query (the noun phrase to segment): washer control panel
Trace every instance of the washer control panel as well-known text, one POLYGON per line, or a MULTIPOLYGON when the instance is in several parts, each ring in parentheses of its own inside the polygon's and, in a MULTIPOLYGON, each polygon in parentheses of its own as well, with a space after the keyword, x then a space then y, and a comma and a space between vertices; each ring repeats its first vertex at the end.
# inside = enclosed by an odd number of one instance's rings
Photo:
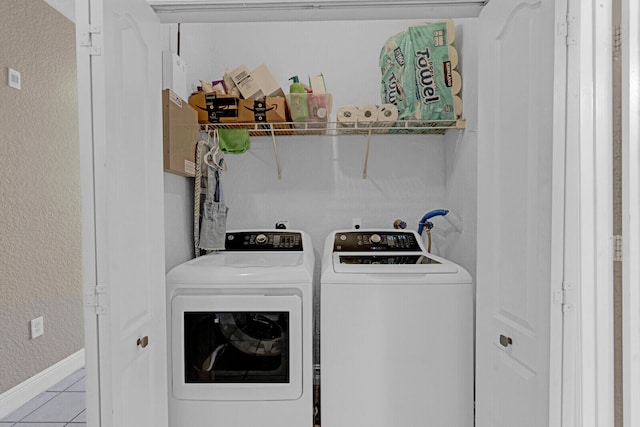
POLYGON ((383 254, 379 255, 338 255, 339 264, 358 265, 376 265, 380 264, 387 265, 410 264, 441 264, 437 261, 424 255, 386 255, 383 254))
POLYGON ((274 231, 254 231, 230 232, 226 234, 225 247, 226 251, 301 251, 303 250, 301 233, 274 231))
POLYGON ((394 252, 423 251, 412 232, 392 231, 354 231, 352 232, 339 232, 335 234, 334 247, 333 252, 358 252, 375 251, 394 252))

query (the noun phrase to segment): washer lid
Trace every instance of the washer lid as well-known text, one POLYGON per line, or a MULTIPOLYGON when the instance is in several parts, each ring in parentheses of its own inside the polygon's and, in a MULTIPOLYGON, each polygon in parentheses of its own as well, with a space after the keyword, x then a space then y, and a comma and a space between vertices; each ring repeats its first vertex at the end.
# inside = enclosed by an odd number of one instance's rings
POLYGON ((314 260, 313 248, 309 235, 299 230, 236 230, 227 232, 226 250, 207 254, 185 262, 172 268, 166 275, 167 285, 184 285, 188 284, 217 285, 236 283, 243 284, 304 283, 311 282, 313 276, 314 260))
POLYGON ((228 252, 224 253, 209 254, 202 257, 201 266, 205 267, 209 266, 230 267, 238 268, 245 267, 292 267, 301 265, 303 262, 303 256, 301 252, 228 252))

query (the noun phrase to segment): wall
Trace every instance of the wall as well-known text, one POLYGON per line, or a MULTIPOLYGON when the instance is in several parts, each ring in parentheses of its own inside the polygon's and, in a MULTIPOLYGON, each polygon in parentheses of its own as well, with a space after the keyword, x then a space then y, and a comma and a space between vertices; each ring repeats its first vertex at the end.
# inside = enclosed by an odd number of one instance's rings
MULTIPOLYGON (((623 198, 622 192, 622 58, 621 24, 622 18, 621 13, 621 0, 614 0, 612 4, 613 8, 613 23, 614 34, 613 57, 613 148, 613 235, 623 235, 622 224, 623 220, 622 207, 623 198)), ((622 262, 614 261, 614 284, 613 288, 614 302, 614 401, 615 427, 622 427, 624 414, 623 399, 623 312, 622 288, 623 276, 622 262)))
POLYGON ((193 188, 194 182, 193 178, 188 178, 164 172, 164 207, 165 229, 165 268, 167 272, 175 266, 194 257, 193 228, 194 219, 193 202, 193 188))
POLYGON ((0 224, 0 340, 0 394, 83 348, 80 225, 80 203, 75 42, 75 28, 73 23, 42 1, 3 0, 0 4, 0 123, 1 146, 0 167, 1 197, 0 224), (7 86, 7 67, 12 67, 22 73, 22 92, 7 86), (44 336, 30 340, 29 320, 44 315, 44 336))
POLYGON ((477 167, 478 141, 477 137, 478 117, 478 54, 478 21, 465 22, 463 31, 459 30, 456 39, 456 43, 460 52, 460 67, 463 79, 463 117, 467 120, 465 133, 448 132, 445 137, 445 183, 446 195, 445 206, 452 211, 445 218, 434 218, 434 240, 441 241, 442 257, 453 260, 466 268, 475 282, 476 263, 477 227, 477 167))
MULTIPOLYGON (((378 228, 391 227, 395 218, 403 218, 413 230, 424 213, 432 209, 455 206, 455 225, 463 228, 451 234, 451 224, 442 221, 443 239, 434 239, 434 252, 447 253, 473 273, 475 269, 475 130, 464 132, 454 131, 445 136, 408 136, 394 137, 378 135, 372 137, 367 179, 362 179, 367 140, 365 136, 331 137, 308 136, 278 137, 277 143, 283 176, 278 181, 272 143, 269 137, 253 137, 250 151, 242 155, 226 155, 229 171, 222 177, 225 199, 229 207, 228 228, 270 228, 279 220, 289 220, 290 227, 305 230, 311 235, 318 261, 321 256, 326 234, 335 229, 350 228, 352 217, 361 218, 364 227, 378 228)), ((284 90, 288 93, 288 77, 298 74, 304 83, 310 75, 324 73, 328 91, 334 95, 334 112, 342 104, 380 103, 380 75, 378 60, 380 50, 387 39, 416 21, 384 21, 301 22, 232 24, 182 24, 180 54, 187 64, 187 81, 195 85, 200 79, 218 80, 226 69, 245 64, 251 69, 262 63, 266 63, 284 90)), ((474 77, 477 64, 474 45, 477 26, 475 19, 460 19, 456 21, 461 59, 468 55, 462 79, 470 79, 468 100, 465 88, 465 115, 476 116, 477 107, 474 77), (463 41, 466 30, 470 33, 465 47, 463 41)), ((165 25, 165 44, 176 52, 176 25, 165 25)), ((185 223, 175 216, 171 222, 185 223)))

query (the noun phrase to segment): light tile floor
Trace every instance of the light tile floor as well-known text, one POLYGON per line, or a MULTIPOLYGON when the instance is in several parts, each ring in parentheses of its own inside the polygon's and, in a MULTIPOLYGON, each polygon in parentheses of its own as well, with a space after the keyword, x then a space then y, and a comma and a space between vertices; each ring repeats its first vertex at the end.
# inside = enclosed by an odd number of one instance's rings
POLYGON ((73 427, 86 426, 85 409, 85 372, 84 368, 75 372, 49 389, 39 395, 0 421, 0 427, 62 427, 66 426, 73 427))

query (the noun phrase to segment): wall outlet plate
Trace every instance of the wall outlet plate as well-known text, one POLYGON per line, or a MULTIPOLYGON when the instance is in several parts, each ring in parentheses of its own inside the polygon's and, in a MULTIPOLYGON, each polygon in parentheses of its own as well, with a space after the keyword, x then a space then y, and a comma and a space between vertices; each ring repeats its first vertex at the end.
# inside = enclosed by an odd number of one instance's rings
POLYGON ((18 90, 21 90, 21 73, 11 68, 8 68, 8 85, 18 90))
POLYGON ((31 333, 31 339, 34 339, 44 334, 44 321, 42 316, 39 317, 34 319, 30 321, 31 333))

